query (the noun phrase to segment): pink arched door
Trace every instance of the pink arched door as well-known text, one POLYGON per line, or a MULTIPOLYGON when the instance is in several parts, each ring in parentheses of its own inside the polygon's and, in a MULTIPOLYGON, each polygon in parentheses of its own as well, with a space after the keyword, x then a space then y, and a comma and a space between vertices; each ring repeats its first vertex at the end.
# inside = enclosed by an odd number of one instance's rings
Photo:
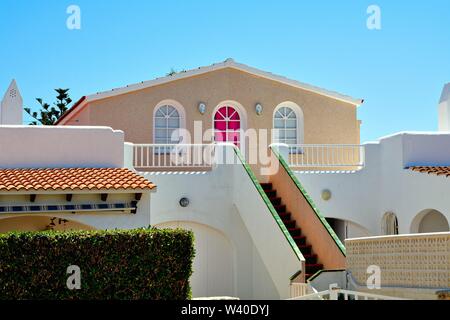
POLYGON ((234 107, 228 106, 221 106, 216 112, 214 116, 214 134, 216 142, 231 142, 240 148, 240 137, 241 121, 240 116, 238 112, 234 107))

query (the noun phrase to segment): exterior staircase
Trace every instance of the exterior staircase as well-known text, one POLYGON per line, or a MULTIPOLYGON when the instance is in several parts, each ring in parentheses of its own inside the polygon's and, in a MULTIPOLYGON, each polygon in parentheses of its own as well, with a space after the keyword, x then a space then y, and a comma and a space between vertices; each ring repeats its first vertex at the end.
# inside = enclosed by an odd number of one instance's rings
POLYGON ((283 205, 282 198, 277 196, 277 191, 273 189, 272 183, 261 183, 261 186, 270 200, 284 224, 300 250, 306 261, 305 264, 305 278, 306 280, 318 271, 323 269, 323 265, 318 262, 318 256, 313 252, 312 245, 308 244, 307 238, 303 235, 300 226, 298 226, 296 220, 293 220, 285 205, 283 205))

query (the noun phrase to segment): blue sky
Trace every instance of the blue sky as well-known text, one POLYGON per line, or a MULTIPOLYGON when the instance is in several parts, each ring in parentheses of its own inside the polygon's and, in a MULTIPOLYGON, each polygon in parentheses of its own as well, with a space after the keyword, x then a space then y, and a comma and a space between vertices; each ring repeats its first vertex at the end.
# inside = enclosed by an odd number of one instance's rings
POLYGON ((164 75, 171 69, 190 69, 224 60, 230 56, 237 61, 268 71, 366 100, 357 113, 362 122, 361 141, 373 140, 381 136, 404 130, 433 131, 437 129, 437 103, 444 83, 450 82, 450 0, 409 1, 404 0, 292 1, 230 0, 140 1, 136 0, 96 1, 75 0, 71 1, 0 0, 0 89, 2 96, 12 78, 16 78, 27 106, 36 107, 35 97, 41 97, 53 102, 53 88, 66 87, 71 89, 71 95, 76 101, 80 96, 164 75), (375 3, 381 8, 382 30, 366 29, 367 7, 375 3), (66 29, 67 7, 73 3, 81 8, 81 30, 66 29))

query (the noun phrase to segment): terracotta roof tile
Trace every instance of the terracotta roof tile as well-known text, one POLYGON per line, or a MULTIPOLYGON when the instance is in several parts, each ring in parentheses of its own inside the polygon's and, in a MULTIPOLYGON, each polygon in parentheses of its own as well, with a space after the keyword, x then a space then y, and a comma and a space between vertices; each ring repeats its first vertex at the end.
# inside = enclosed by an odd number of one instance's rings
POLYGON ((33 191, 58 190, 62 191, 67 190, 121 190, 152 189, 157 186, 136 173, 126 168, 58 168, 56 169, 0 169, 0 191, 33 191))
POLYGON ((433 174, 439 176, 443 176, 450 177, 450 166, 413 166, 413 167, 406 168, 416 172, 431 174, 433 174))

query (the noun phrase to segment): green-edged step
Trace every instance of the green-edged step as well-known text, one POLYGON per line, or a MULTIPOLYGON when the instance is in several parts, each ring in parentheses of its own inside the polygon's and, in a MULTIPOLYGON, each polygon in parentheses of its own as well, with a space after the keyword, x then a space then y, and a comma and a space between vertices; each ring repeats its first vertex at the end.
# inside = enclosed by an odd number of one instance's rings
POLYGON ((261 183, 261 186, 267 195, 289 232, 295 242, 302 253, 306 261, 305 264, 306 269, 305 276, 306 280, 318 271, 323 269, 323 265, 318 262, 318 256, 313 253, 312 246, 308 244, 307 238, 304 236, 302 234, 301 228, 297 225, 296 220, 293 220, 290 213, 287 210, 286 206, 282 204, 282 199, 273 188, 272 183, 261 183))

